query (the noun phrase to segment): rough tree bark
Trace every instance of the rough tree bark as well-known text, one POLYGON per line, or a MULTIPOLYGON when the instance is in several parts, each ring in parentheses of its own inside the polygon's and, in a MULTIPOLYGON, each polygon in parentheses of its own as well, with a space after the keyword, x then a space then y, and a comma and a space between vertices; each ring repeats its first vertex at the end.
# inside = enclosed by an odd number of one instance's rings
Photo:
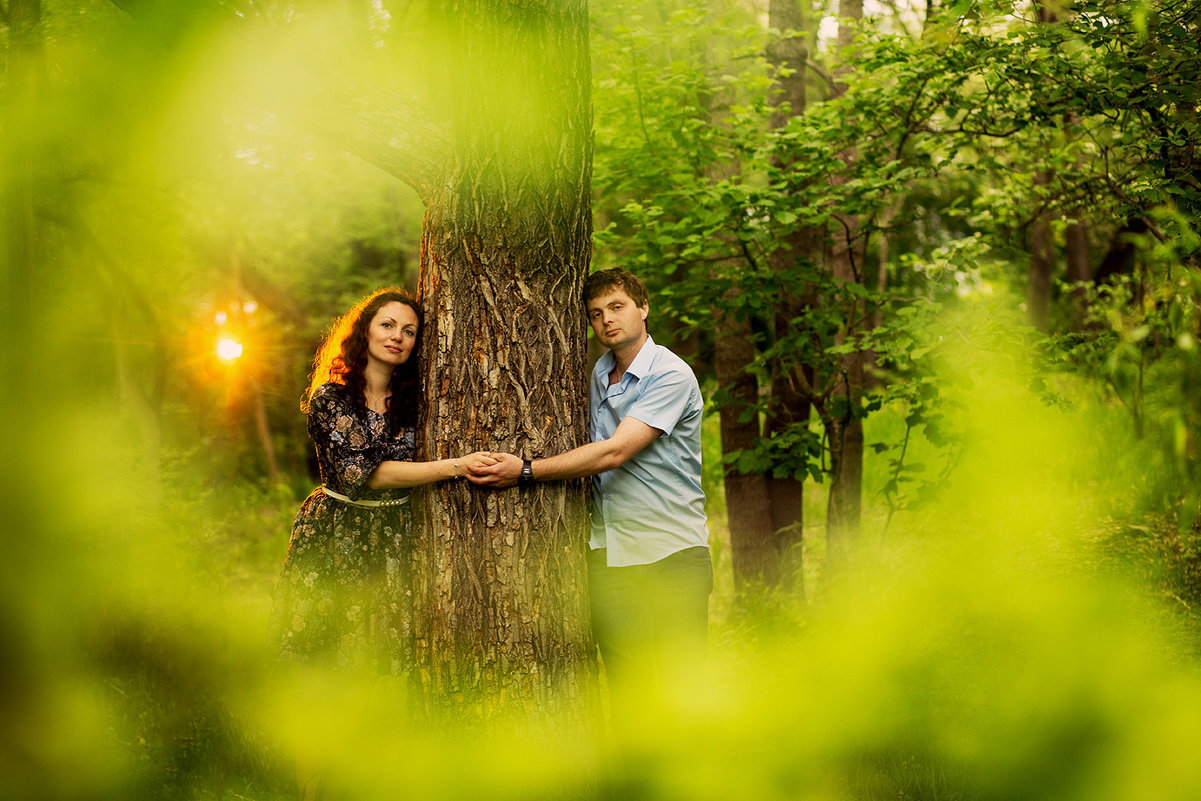
MULTIPOLYGON (((446 167, 430 186, 422 244, 420 287, 427 318, 422 354, 428 410, 423 428, 429 458, 449 457, 476 448, 505 450, 532 457, 557 453, 585 443, 587 414, 582 284, 590 259, 591 110, 586 0, 517 4, 503 0, 447 2, 442 14, 448 46, 445 55, 453 116, 446 167)), ((585 482, 567 482, 499 492, 478 490, 465 483, 442 485, 428 493, 419 521, 423 537, 415 596, 419 607, 418 658, 421 673, 431 697, 480 703, 485 714, 513 704, 540 713, 582 714, 593 670, 584 570, 587 498, 585 482)))

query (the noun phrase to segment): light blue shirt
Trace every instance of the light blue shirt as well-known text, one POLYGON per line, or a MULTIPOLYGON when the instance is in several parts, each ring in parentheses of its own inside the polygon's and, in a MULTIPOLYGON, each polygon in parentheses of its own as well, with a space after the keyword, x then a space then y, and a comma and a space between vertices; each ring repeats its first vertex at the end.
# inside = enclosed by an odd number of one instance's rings
POLYGON ((609 375, 617 363, 611 350, 597 361, 590 383, 590 438, 595 441, 611 438, 623 418, 632 417, 662 432, 660 436, 620 467, 593 476, 593 500, 590 548, 606 548, 608 566, 648 565, 689 547, 708 546, 708 533, 701 482, 701 429, 703 401, 695 375, 684 361, 665 347, 657 346, 649 336, 618 384, 609 387, 609 375))

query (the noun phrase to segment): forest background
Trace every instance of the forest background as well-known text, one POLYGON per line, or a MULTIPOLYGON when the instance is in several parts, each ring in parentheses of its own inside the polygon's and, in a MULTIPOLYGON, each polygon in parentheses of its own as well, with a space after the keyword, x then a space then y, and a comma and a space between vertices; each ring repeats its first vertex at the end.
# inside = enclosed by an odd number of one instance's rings
MULTIPOLYGON (((651 333, 691 361, 708 398, 704 475, 718 583, 712 604, 714 665, 698 686, 650 705, 640 740, 624 744, 634 798, 1198 798, 1201 786, 1194 745, 1201 740, 1201 492, 1201 274, 1198 2, 957 3, 614 0, 591 6, 592 269, 622 264, 651 284, 651 333)), ((7 798, 289 797, 288 753, 313 730, 355 797, 510 798, 594 795, 607 757, 521 722, 449 735, 347 678, 300 702, 273 662, 267 632, 271 593, 297 504, 316 482, 299 402, 312 354, 331 317, 380 284, 418 285, 423 202, 345 120, 393 98, 396 131, 417 125, 400 104, 437 83, 430 8, 418 1, 3 2, 5 231, 3 516, 7 530, 0 611, 0 794, 7 798), (243 346, 235 359, 219 355, 223 337, 243 346)), ((469 15, 488 3, 461 3, 447 13, 469 15)))

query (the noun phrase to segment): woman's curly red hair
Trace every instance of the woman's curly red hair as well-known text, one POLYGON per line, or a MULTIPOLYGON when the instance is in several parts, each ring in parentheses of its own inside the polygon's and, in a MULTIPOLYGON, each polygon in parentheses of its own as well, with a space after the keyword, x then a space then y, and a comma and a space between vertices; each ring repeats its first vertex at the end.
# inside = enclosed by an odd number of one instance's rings
POLYGON ((310 383, 302 402, 302 411, 308 413, 309 399, 314 391, 324 383, 334 383, 346 386, 356 403, 366 410, 365 389, 365 372, 368 356, 367 331, 377 312, 388 303, 399 302, 411 308, 418 318, 418 337, 409 358, 393 371, 391 383, 391 396, 388 402, 388 416, 394 428, 416 426, 419 405, 418 355, 424 316, 419 304, 407 291, 394 287, 385 287, 364 298, 330 325, 314 359, 310 383))

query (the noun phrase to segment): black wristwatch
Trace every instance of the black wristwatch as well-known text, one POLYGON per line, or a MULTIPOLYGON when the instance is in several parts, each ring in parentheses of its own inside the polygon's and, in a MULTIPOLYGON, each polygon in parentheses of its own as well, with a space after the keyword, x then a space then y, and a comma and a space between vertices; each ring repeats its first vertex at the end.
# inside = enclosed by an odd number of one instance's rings
POLYGON ((535 482, 532 472, 532 464, 531 460, 527 459, 523 461, 523 465, 518 478, 518 485, 531 485, 535 482))

